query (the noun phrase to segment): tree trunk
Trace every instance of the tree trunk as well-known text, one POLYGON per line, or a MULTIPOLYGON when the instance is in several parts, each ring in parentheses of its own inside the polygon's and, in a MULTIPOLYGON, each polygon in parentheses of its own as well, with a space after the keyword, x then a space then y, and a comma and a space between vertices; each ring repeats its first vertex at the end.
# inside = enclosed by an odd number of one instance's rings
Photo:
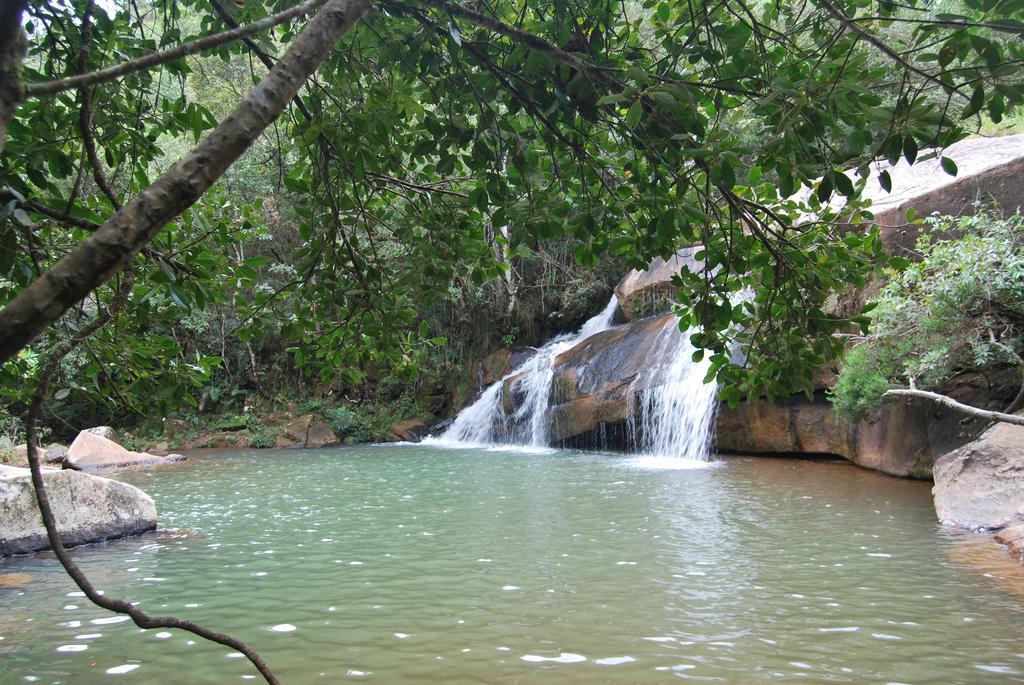
POLYGON ((22 64, 27 47, 27 41, 20 17, 27 2, 23 0, 5 0, 0 3, 0 154, 3 151, 7 124, 24 97, 24 85, 22 64))
POLYGON ((193 205, 279 114, 324 59, 340 36, 371 10, 371 0, 330 0, 295 40, 285 54, 255 88, 216 129, 176 165, 114 215, 50 270, 11 301, 0 313, 0 364, 8 360, 72 306, 119 271, 167 224, 193 205))

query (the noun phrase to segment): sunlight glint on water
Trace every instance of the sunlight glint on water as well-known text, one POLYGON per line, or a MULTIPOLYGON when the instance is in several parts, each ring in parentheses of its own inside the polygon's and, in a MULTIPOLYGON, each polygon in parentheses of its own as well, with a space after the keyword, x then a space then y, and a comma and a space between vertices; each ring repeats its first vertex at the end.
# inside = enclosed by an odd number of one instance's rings
MULTIPOLYGON (((213 453, 184 466, 124 476, 156 496, 162 524, 182 531, 75 549, 74 556, 109 595, 140 601, 146 608, 202 621, 252 642, 288 685, 366 681, 382 683, 661 683, 677 679, 742 684, 806 682, 1007 683, 1024 681, 1024 601, 1024 570, 988 540, 944 532, 936 526, 927 484, 888 478, 847 465, 772 459, 730 459, 696 470, 638 470, 631 456, 559 451, 541 455, 403 445, 326 450, 213 453)), ((88 604, 51 559, 44 556, 0 561, 0 573, 32 576, 24 588, 0 588, 0 683, 244 684, 254 671, 229 650, 175 631, 143 631, 88 604)))

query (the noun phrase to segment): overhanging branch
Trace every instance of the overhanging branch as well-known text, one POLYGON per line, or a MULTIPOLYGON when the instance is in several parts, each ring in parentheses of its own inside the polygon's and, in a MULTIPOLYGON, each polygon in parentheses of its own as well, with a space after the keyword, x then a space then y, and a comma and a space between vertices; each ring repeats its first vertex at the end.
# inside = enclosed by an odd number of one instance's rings
POLYGON ((323 4, 327 0, 305 0, 307 1, 286 10, 247 25, 185 43, 113 66, 80 75, 52 81, 30 83, 25 86, 25 96, 36 97, 52 95, 66 90, 90 86, 109 81, 146 69, 226 44, 279 25, 310 12, 323 4))
POLYGON ((113 276, 168 223, 194 204, 280 113, 325 58, 339 38, 372 8, 370 0, 329 0, 295 40, 283 57, 228 117, 175 166, 165 173, 38 279, 0 310, 0 364, 13 356, 70 307, 113 276))
POLYGON ((894 389, 886 391, 883 396, 900 396, 921 398, 933 401, 941 405, 959 412, 990 421, 1004 422, 1015 425, 1024 426, 1024 416, 994 411, 985 410, 961 403, 947 396, 932 392, 914 389, 894 389))

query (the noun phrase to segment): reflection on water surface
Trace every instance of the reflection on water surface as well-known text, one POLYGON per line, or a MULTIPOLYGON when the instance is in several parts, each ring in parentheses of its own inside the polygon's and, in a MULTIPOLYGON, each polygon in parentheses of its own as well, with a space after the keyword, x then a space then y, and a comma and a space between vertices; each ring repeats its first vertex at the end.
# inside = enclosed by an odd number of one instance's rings
MULTIPOLYGON (((529 454, 406 446, 376 446, 314 451, 205 453, 190 466, 123 475, 155 496, 163 525, 179 531, 81 548, 73 552, 99 587, 158 612, 175 613, 239 635, 257 647, 286 683, 378 682, 511 683, 659 683, 677 679, 705 682, 954 683, 1024 682, 1024 606, 1018 593, 1024 581, 998 547, 936 526, 927 484, 893 479, 836 463, 734 458, 705 469, 667 469, 626 456, 572 452, 529 454)), ((48 555, 0 561, 0 576, 19 581, 0 584, 0 683, 219 683, 252 681, 255 673, 240 656, 174 631, 143 631, 86 603, 48 555)))

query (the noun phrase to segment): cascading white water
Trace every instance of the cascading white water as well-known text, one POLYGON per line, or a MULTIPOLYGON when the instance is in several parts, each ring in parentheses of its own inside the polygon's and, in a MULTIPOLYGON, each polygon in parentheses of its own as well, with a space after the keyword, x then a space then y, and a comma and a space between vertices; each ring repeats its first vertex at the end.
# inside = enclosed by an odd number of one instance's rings
POLYGON ((432 442, 443 444, 447 443, 484 445, 505 444, 521 446, 546 447, 548 442, 548 435, 546 415, 554 372, 553 363, 557 356, 589 337, 610 327, 618 304, 614 294, 602 312, 585 322, 577 333, 557 336, 538 349, 534 355, 502 379, 488 387, 477 401, 459 413, 449 428, 432 442), (516 407, 512 414, 506 414, 502 397, 504 381, 517 376, 523 376, 515 383, 516 407))
POLYGON ((707 461, 711 449, 717 405, 716 397, 718 385, 715 381, 704 382, 710 362, 705 358, 700 361, 693 361, 695 349, 689 341, 696 329, 681 331, 675 326, 667 326, 659 335, 650 358, 661 361, 651 365, 634 381, 629 395, 630 399, 628 430, 631 446, 637 451, 654 457, 697 462, 707 461))
MULTIPOLYGON (((681 331, 672 323, 660 330, 646 357, 650 361, 630 385, 627 430, 630 449, 651 457, 670 460, 676 465, 707 462, 712 442, 717 401, 717 382, 703 382, 710 364, 707 360, 694 361, 690 337, 697 329, 681 331)), ((557 336, 536 351, 535 355, 485 390, 477 401, 459 413, 451 425, 441 436, 427 440, 442 445, 501 445, 537 447, 548 447, 548 411, 556 357, 590 337, 610 327, 618 303, 614 295, 603 311, 586 322, 577 333, 557 336), (504 392, 511 392, 512 412, 505 411, 504 392)), ((585 368, 580 371, 582 377, 588 372, 585 368)))

